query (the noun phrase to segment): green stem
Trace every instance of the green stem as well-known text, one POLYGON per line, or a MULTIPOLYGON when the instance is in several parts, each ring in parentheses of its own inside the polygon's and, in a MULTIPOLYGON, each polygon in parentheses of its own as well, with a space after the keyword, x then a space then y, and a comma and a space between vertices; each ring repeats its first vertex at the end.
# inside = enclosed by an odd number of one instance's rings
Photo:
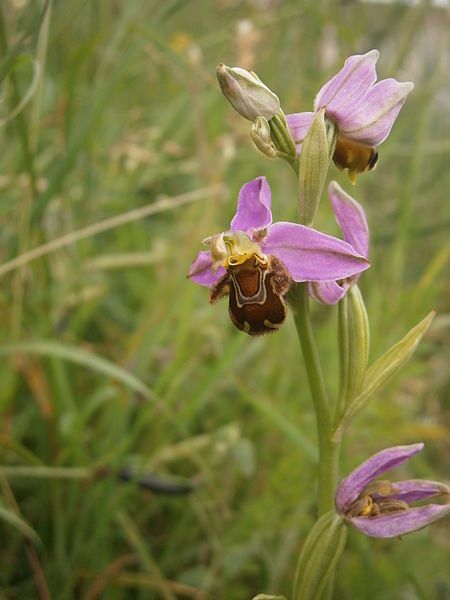
POLYGON ((313 332, 309 306, 309 299, 306 282, 295 286, 290 295, 290 302, 293 309, 295 322, 303 356, 312 398, 315 410, 319 449, 318 482, 318 510, 321 515, 334 508, 334 494, 337 477, 339 459, 340 441, 333 439, 332 420, 325 384, 313 332))

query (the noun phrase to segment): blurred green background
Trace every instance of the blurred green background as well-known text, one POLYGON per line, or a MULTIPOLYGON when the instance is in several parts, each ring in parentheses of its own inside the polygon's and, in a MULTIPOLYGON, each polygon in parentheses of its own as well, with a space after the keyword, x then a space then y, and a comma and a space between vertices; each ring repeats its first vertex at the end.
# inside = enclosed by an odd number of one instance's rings
MULTIPOLYGON (((221 95, 214 75, 217 62, 253 69, 279 96, 286 113, 311 109, 315 93, 351 54, 380 49, 379 76, 414 81, 416 85, 381 152, 377 171, 361 176, 355 188, 333 166, 330 173, 366 207, 372 235, 371 268, 360 281, 371 321, 371 361, 435 307, 439 314, 408 367, 354 422, 343 447, 342 475, 374 452, 391 445, 426 441, 426 449, 396 475, 446 481, 449 471, 448 325, 449 191, 450 116, 448 9, 429 4, 254 0, 164 0, 2 0, 0 7, 0 220, 1 383, 0 388, 0 600, 126 598, 248 600, 259 592, 289 594, 298 553, 315 513, 315 425, 304 369, 291 317, 278 334, 253 340, 232 328, 225 303, 209 306, 207 290, 189 282, 185 275, 203 237, 227 228, 241 184, 264 173, 272 186, 274 220, 296 220, 296 184, 287 164, 260 156, 248 136, 249 124, 237 115, 221 95), (118 480, 115 473, 129 466, 143 472, 201 483, 195 492, 182 496, 158 495, 118 480)), ((449 521, 398 540, 371 540, 353 531, 337 575, 336 599, 449 599, 449 521)), ((336 309, 315 305, 313 314, 330 392, 337 391, 336 309)), ((338 236, 331 210, 324 199, 316 227, 338 236)))

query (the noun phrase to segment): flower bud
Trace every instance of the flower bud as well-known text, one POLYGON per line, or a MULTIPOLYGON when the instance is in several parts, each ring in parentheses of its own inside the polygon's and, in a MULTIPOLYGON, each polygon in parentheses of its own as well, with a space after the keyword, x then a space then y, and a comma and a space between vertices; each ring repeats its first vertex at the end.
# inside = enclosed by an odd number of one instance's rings
POLYGON ((347 529, 344 525, 344 521, 332 510, 321 516, 311 529, 304 543, 298 560, 292 596, 293 600, 302 600, 322 598, 329 582, 332 578, 338 561, 344 549, 347 536, 347 529))
POLYGON ((280 103, 278 97, 265 85, 264 85, 254 73, 238 67, 231 68, 221 63, 217 68, 217 77, 223 94, 237 112, 250 121, 254 121, 259 115, 269 120, 280 111, 280 103))
POLYGON ((268 157, 273 158, 277 156, 277 152, 271 139, 271 130, 268 121, 263 117, 259 115, 253 123, 250 131, 250 135, 257 148, 268 157))
POLYGON ((362 391, 367 368, 369 349, 369 322, 363 298, 357 285, 351 285, 349 291, 339 303, 339 337, 340 379, 340 411, 345 412, 346 405, 356 398, 362 391))

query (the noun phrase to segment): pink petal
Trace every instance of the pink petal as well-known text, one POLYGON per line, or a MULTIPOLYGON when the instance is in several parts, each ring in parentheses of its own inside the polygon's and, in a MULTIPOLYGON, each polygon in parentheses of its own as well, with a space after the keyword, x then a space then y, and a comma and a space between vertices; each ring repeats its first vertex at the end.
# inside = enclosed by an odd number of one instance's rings
POLYGON ((286 115, 286 119, 293 138, 295 143, 297 147, 297 151, 299 151, 301 144, 305 137, 311 124, 315 114, 314 112, 304 112, 300 113, 295 113, 286 115))
POLYGON ((433 481, 421 480, 404 480, 406 481, 395 482, 393 485, 393 490, 389 495, 389 499, 397 500, 401 500, 409 504, 409 503, 444 494, 450 494, 450 489, 442 483, 433 481))
POLYGON ((268 226, 272 223, 271 204, 271 191, 268 183, 265 177, 259 177, 243 185, 239 193, 236 213, 231 222, 231 230, 236 231, 238 230, 247 232, 253 229, 261 229, 268 226))
POLYGON ((292 277, 296 281, 325 281, 343 279, 367 269, 370 265, 365 258, 355 253, 351 246, 345 242, 302 225, 285 222, 280 222, 272 225, 269 229, 269 233, 262 248, 265 253, 275 255, 283 262, 290 272, 292 277))
POLYGON ((388 538, 396 537, 419 530, 447 515, 450 514, 450 504, 444 505, 430 504, 422 507, 409 509, 403 512, 382 515, 374 517, 353 517, 348 521, 363 533, 371 537, 388 538))
POLYGON ((308 292, 311 297, 319 303, 331 305, 335 304, 343 298, 347 292, 349 287, 349 280, 347 279, 340 284, 334 281, 310 282, 308 286, 308 292))
POLYGON ((394 79, 390 78, 376 83, 367 93, 360 103, 358 108, 350 110, 346 107, 346 114, 341 113, 339 117, 339 129, 342 134, 350 139, 372 146, 376 146, 382 143, 388 136, 399 112, 404 104, 406 97, 415 86, 409 82, 399 82, 394 79))
POLYGON ((337 222, 344 234, 344 238, 355 250, 359 254, 366 257, 368 256, 369 242, 369 231, 365 212, 362 206, 341 188, 337 182, 333 181, 329 186, 328 191, 337 222))
POLYGON ((225 269, 221 267, 216 271, 213 270, 209 251, 200 251, 191 265, 187 276, 196 283, 210 288, 218 279, 224 275, 225 269))
POLYGON ((375 49, 363 55, 355 55, 350 57, 346 60, 343 68, 329 81, 323 86, 317 95, 315 101, 314 106, 315 112, 326 105, 327 115, 333 117, 338 121, 340 121, 341 116, 346 116, 346 108, 350 106, 356 107, 371 87, 375 82, 377 77, 375 66, 379 56, 379 52, 375 49))
POLYGON ((412 456, 419 452, 423 449, 423 443, 410 445, 389 448, 377 453, 364 462, 346 477, 341 482, 337 489, 335 502, 338 512, 343 513, 358 497, 362 491, 370 482, 378 477, 385 472, 390 470, 402 464, 412 456))

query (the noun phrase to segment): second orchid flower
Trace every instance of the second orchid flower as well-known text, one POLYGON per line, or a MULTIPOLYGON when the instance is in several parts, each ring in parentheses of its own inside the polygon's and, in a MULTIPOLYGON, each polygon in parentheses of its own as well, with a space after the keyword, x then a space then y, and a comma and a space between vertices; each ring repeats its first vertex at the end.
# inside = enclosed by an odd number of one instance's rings
MULTIPOLYGON (((368 225, 364 209, 357 201, 348 194, 334 181, 329 184, 328 192, 335 216, 337 222, 343 233, 345 241, 353 247, 354 251, 368 259, 369 245, 369 234, 368 225)), ((348 278, 334 281, 322 281, 314 282, 309 284, 309 294, 316 300, 321 303, 328 304, 334 304, 341 300, 345 295, 350 287, 358 281, 360 275, 359 273, 348 278)))
POLYGON ((373 169, 376 164, 378 156, 376 148, 387 138, 408 94, 412 91, 414 85, 410 82, 399 82, 391 77, 377 82, 376 65, 380 53, 375 49, 365 54, 350 56, 345 62, 343 68, 322 87, 315 98, 314 112, 304 112, 287 115, 287 120, 295 141, 300 145, 306 134, 315 114, 321 109, 325 107, 325 117, 334 124, 337 130, 337 139, 333 159, 337 167, 343 170, 347 168, 350 179, 354 183, 358 173, 373 169))

